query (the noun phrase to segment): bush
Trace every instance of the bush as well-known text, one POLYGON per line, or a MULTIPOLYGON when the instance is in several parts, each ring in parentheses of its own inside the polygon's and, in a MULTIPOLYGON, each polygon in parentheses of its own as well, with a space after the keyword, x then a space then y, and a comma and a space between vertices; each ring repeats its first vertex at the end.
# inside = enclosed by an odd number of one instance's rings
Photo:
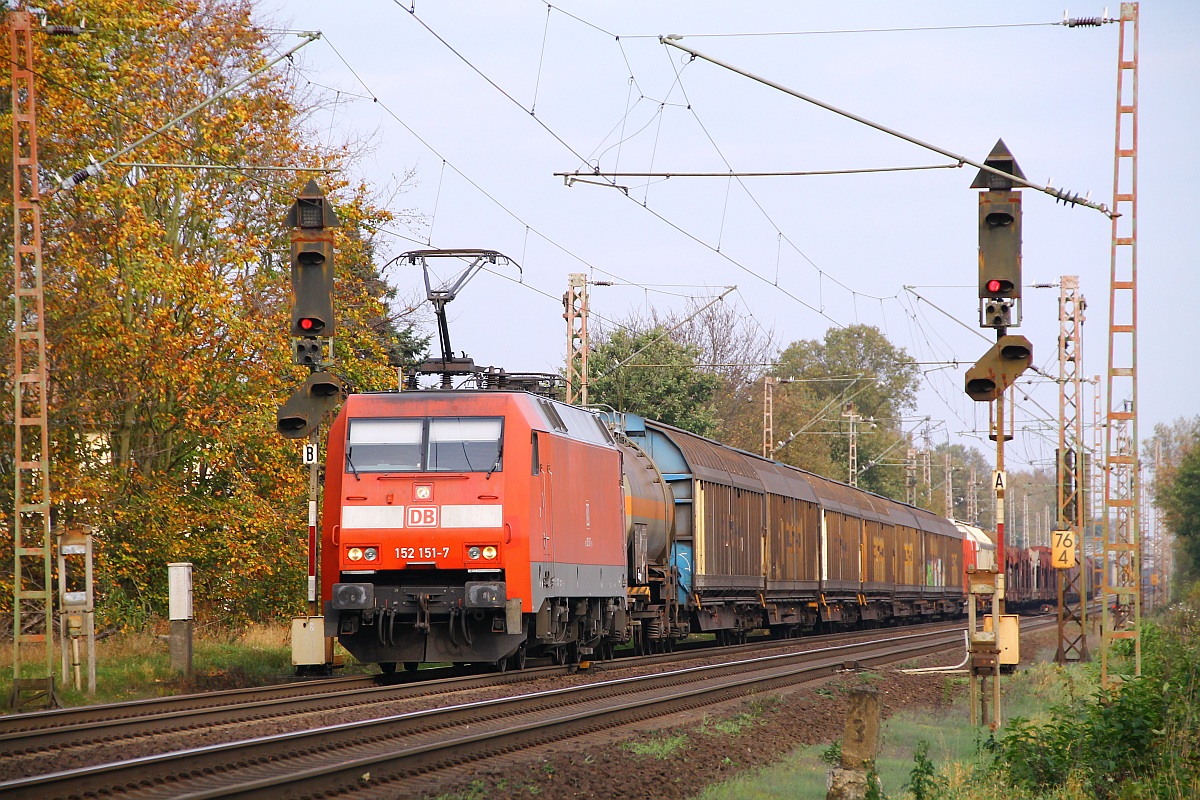
MULTIPOLYGON (((1195 797, 1200 781, 1200 708, 1198 701, 1200 659, 1199 626, 1191 603, 1170 609, 1156 622, 1143 622, 1141 635, 1142 675, 1051 709, 1049 721, 1040 725, 1018 718, 1011 720, 1005 733, 993 744, 995 774, 1013 787, 1039 793, 1072 783, 1095 798, 1158 798, 1172 800, 1195 797)), ((1132 657, 1132 648, 1122 641, 1113 655, 1132 657)), ((1200 592, 1192 591, 1192 600, 1200 599, 1200 592)))

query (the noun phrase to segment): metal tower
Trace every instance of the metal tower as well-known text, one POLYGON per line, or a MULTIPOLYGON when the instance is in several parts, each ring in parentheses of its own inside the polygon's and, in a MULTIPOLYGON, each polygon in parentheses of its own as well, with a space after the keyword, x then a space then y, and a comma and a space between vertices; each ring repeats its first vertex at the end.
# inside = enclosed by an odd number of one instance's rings
POLYGON ((12 76, 14 240, 13 245, 14 273, 14 511, 12 518, 14 553, 14 611, 13 683, 9 707, 17 711, 38 706, 58 706, 54 683, 53 627, 48 410, 39 178, 36 121, 36 93, 33 68, 32 13, 23 10, 8 12, 12 76))
POLYGON ((1059 322, 1059 437, 1057 461, 1057 496, 1058 516, 1056 530, 1071 532, 1074 561, 1078 569, 1057 569, 1058 618, 1057 623, 1058 645, 1055 659, 1057 663, 1088 660, 1086 633, 1086 593, 1087 577, 1082 543, 1084 530, 1082 390, 1081 369, 1081 334, 1086 303, 1078 291, 1078 276, 1062 276, 1060 283, 1059 322))
POLYGON ((848 484, 852 487, 858 487, 858 431, 857 424, 862 418, 856 411, 853 402, 847 402, 842 413, 842 417, 847 418, 849 423, 848 464, 848 484))
POLYGON ((764 392, 763 399, 763 427, 762 456, 769 459, 773 452, 773 388, 779 379, 766 374, 763 379, 764 392))
POLYGON ((979 525, 979 518, 977 492, 977 481, 976 466, 970 467, 970 473, 967 496, 967 522, 972 525, 979 525))
MULTIPOLYGON (((1166 606, 1169 595, 1167 589, 1169 572, 1166 567, 1170 548, 1170 539, 1166 526, 1164 510, 1158 502, 1152 502, 1151 521, 1154 534, 1153 541, 1153 571, 1150 578, 1152 591, 1151 605, 1154 609, 1166 606)), ((1158 497, 1158 480, 1162 473, 1162 441, 1155 441, 1154 463, 1155 479, 1153 486, 1156 501, 1158 497)))
POLYGON ((1101 677, 1104 685, 1110 685, 1109 658, 1112 644, 1121 638, 1133 640, 1135 675, 1141 675, 1141 624, 1140 493, 1138 469, 1137 382, 1137 294, 1136 290, 1138 18, 1138 2, 1121 3, 1112 216, 1107 397, 1108 406, 1105 455, 1104 568, 1101 677))
POLYGON ((944 454, 944 516, 951 519, 955 518, 954 509, 953 483, 952 474, 953 470, 952 465, 952 456, 948 449, 944 454))
POLYGON ((568 291, 563 295, 564 317, 567 323, 566 374, 566 402, 586 405, 588 401, 588 367, 587 363, 589 347, 588 332, 588 298, 586 273, 571 273, 568 277, 568 291))
POLYGON ((906 450, 905 465, 905 481, 906 493, 905 502, 911 505, 916 505, 917 488, 916 467, 916 458, 917 452, 914 448, 910 447, 906 450))

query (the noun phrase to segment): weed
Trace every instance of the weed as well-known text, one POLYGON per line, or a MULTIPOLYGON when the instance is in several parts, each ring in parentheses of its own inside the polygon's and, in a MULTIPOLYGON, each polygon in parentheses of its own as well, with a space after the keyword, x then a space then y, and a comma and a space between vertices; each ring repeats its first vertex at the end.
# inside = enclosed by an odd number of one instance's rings
POLYGON ((683 734, 644 742, 632 742, 622 745, 636 756, 648 756, 660 759, 665 759, 671 757, 685 746, 688 740, 687 735, 683 734))
POLYGON ((953 701, 961 692, 962 687, 968 683, 966 678, 951 676, 944 676, 942 686, 942 705, 950 705, 953 701))
POLYGON ((745 730, 760 722, 759 715, 748 713, 741 713, 732 717, 720 720, 710 725, 707 719, 702 723, 700 730, 708 735, 727 735, 731 736, 740 734, 745 730))
POLYGON ((858 673, 859 682, 869 686, 883 680, 883 675, 877 672, 871 671, 864 671, 858 673))
POLYGON ((829 699, 833 699, 835 695, 833 690, 827 687, 819 687, 814 690, 817 695, 824 698, 829 699))
POLYGON ((921 739, 917 744, 913 755, 914 765, 907 783, 902 787, 902 791, 906 790, 912 792, 914 800, 932 800, 945 790, 947 783, 944 779, 938 776, 935 767, 928 757, 929 742, 921 739))
POLYGON ((465 789, 461 791, 442 794, 437 795, 433 800, 484 800, 488 797, 490 793, 485 782, 481 780, 475 780, 465 789))
POLYGON ((836 766, 840 765, 842 756, 842 744, 841 740, 834 740, 820 755, 820 760, 831 765, 836 766))
POLYGON ((864 800, 887 800, 882 788, 882 784, 879 776, 874 769, 870 769, 867 774, 866 781, 867 781, 866 790, 864 794, 864 800))

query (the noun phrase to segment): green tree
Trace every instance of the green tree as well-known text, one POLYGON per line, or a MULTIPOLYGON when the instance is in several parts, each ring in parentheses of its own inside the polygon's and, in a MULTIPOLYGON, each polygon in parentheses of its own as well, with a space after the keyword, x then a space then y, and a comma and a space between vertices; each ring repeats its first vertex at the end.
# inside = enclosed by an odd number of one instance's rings
POLYGON ((858 443, 859 485, 868 490, 900 499, 905 497, 904 474, 897 457, 903 457, 903 437, 900 431, 901 416, 915 408, 919 373, 906 351, 894 345, 874 326, 855 325, 844 328, 830 328, 823 341, 801 340, 790 344, 780 356, 777 375, 800 380, 808 385, 823 414, 823 423, 813 430, 825 434, 840 433, 845 435, 826 435, 831 471, 821 473, 845 482, 849 451, 849 421, 842 416, 848 402, 853 404, 853 412, 860 416, 858 443))
POLYGON ((1163 509, 1168 526, 1178 538, 1181 551, 1185 558, 1182 571, 1186 576, 1194 578, 1200 575, 1200 439, 1198 439, 1182 458, 1169 480, 1160 484, 1156 479, 1156 500, 1163 509))
POLYGON ((589 383, 589 399, 592 403, 608 405, 621 412, 630 412, 705 436, 712 436, 717 428, 717 417, 712 401, 721 382, 718 377, 697 367, 699 348, 674 342, 666 328, 657 325, 638 331, 634 325, 613 330, 594 344, 588 361, 589 383))
MULTIPOLYGON (((1188 418, 1179 418, 1168 424, 1161 423, 1155 426, 1153 437, 1143 444, 1143 453, 1154 460, 1153 494, 1155 503, 1163 510, 1166 523, 1176 536, 1177 562, 1181 576, 1194 580, 1200 577, 1200 416, 1188 418)), ((1173 585, 1182 585, 1184 581, 1177 581, 1173 585)))

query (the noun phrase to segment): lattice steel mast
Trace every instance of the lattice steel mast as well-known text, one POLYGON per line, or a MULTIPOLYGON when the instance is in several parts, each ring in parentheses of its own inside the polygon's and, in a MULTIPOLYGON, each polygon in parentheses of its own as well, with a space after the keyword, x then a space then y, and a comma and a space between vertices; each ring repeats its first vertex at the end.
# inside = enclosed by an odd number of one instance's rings
POLYGON ((36 108, 32 45, 33 15, 26 10, 8 12, 12 90, 13 135, 12 146, 14 297, 14 511, 12 518, 14 550, 14 617, 13 682, 9 707, 18 711, 35 705, 58 706, 54 683, 50 467, 47 402, 48 398, 46 355, 36 108))
POLYGON ((586 273, 573 273, 568 275, 568 291, 563 295, 564 317, 567 323, 566 398, 567 403, 578 403, 584 405, 588 404, 588 298, 586 273))
POLYGON ((1083 462, 1082 387, 1080 372, 1082 362, 1081 335, 1086 302, 1078 290, 1079 276, 1062 276, 1060 283, 1059 322, 1059 425, 1057 498, 1058 510, 1057 531, 1069 530, 1073 539, 1074 561, 1078 566, 1076 570, 1057 569, 1058 616, 1057 625, 1058 643, 1055 659, 1057 663, 1088 660, 1086 633, 1086 590, 1087 580, 1084 553, 1083 462))
POLYGON ((1133 643, 1135 676, 1141 674, 1141 624, 1140 492, 1138 467, 1137 382, 1137 246, 1137 162, 1138 2, 1121 3, 1117 90, 1109 318, 1109 349, 1107 379, 1107 422, 1105 456, 1105 534, 1101 681, 1108 686, 1111 648, 1116 639, 1130 639, 1133 643))

